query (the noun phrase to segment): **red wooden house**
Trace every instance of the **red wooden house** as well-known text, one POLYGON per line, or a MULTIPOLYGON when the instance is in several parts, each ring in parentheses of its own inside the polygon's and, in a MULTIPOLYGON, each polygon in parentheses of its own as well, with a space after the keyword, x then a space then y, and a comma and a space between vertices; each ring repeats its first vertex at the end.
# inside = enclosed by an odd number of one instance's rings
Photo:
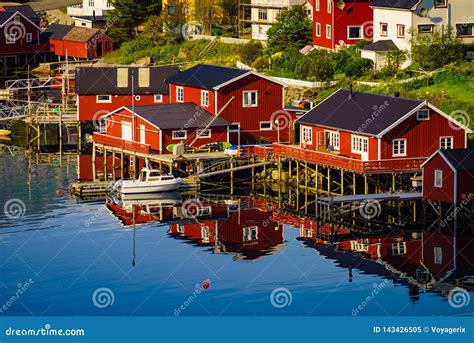
POLYGON ((300 126, 300 147, 273 144, 273 150, 275 154, 304 159, 313 162, 362 172, 386 172, 410 170, 417 171, 421 169, 421 163, 439 148, 465 148, 467 141, 467 134, 472 131, 428 102, 340 89, 297 120, 300 126))
POLYGON ((462 204, 474 203, 474 148, 468 149, 453 149, 449 150, 441 149, 435 152, 431 157, 426 160, 422 166, 423 170, 423 197, 432 200, 459 205, 462 204))
POLYGON ((373 32, 373 11, 370 5, 371 0, 346 0, 342 1, 334 0, 311 0, 313 11, 313 45, 318 47, 330 49, 335 49, 342 46, 354 45, 362 40, 372 40, 373 32))
POLYGON ((143 106, 165 104, 169 103, 169 88, 165 80, 179 72, 178 67, 82 67, 76 68, 75 75, 75 91, 77 95, 78 111, 80 121, 97 121, 104 115, 123 106, 143 106))
POLYGON ((229 122, 222 118, 213 116, 208 112, 191 103, 169 104, 148 106, 122 107, 104 116, 103 133, 94 133, 94 141, 112 146, 118 146, 128 150, 146 153, 154 152, 167 153, 166 146, 173 144, 182 143, 192 146, 200 146, 211 143, 226 141, 229 122))
POLYGON ((218 115, 232 123, 229 129, 229 142, 236 144, 249 144, 257 142, 272 142, 276 141, 287 142, 289 129, 291 128, 291 120, 295 119, 296 115, 284 110, 284 86, 274 80, 251 71, 211 65, 201 64, 168 78, 170 89, 170 103, 193 102, 214 115, 218 115))
POLYGON ((42 37, 49 40, 51 50, 55 55, 59 57, 79 59, 94 59, 105 55, 113 50, 113 44, 111 38, 102 31, 98 29, 96 29, 58 24, 52 24, 42 33, 42 37))

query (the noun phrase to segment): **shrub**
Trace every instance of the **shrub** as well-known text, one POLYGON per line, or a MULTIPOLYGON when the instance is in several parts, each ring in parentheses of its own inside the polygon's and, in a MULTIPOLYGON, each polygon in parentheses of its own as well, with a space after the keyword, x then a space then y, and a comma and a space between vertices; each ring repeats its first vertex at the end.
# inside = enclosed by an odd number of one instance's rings
POLYGON ((334 63, 330 53, 325 50, 314 50, 308 54, 300 59, 297 63, 295 67, 295 77, 302 79, 306 79, 320 81, 329 81, 333 79, 335 70, 334 67, 334 63))
POLYGON ((268 58, 263 56, 259 56, 252 64, 252 67, 256 69, 258 71, 263 71, 269 68, 268 58))
POLYGON ((370 60, 365 58, 357 57, 352 57, 347 62, 344 69, 344 73, 348 76, 355 78, 356 78, 360 77, 366 73, 368 73, 373 67, 373 62, 370 60))
POLYGON ((242 62, 248 65, 251 65, 262 53, 263 47, 260 41, 256 41, 252 40, 241 47, 240 52, 240 56, 242 60, 242 62))

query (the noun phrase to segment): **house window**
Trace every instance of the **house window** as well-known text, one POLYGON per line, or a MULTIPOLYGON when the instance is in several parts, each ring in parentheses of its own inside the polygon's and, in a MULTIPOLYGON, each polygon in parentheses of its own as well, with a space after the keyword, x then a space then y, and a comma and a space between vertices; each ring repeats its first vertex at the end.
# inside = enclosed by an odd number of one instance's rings
POLYGON ((399 157, 406 156, 406 139, 396 139, 392 141, 392 153, 393 157, 399 157))
POLYGON ((89 7, 94 7, 94 0, 89 0, 89 7))
POLYGON ((262 21, 266 21, 267 19, 267 9, 265 8, 259 8, 258 13, 258 19, 262 21))
POLYGON ((417 111, 417 120, 421 121, 428 120, 430 119, 429 114, 429 110, 427 109, 421 109, 417 111))
POLYGON ((352 152, 357 153, 367 153, 368 151, 368 139, 365 137, 356 136, 352 136, 352 152))
POLYGON ((388 34, 388 23, 380 23, 380 36, 382 36, 386 37, 388 34))
POLYGON ((456 24, 456 33, 457 37, 470 37, 474 36, 474 24, 472 23, 464 23, 460 24, 456 24))
POLYGON ((418 32, 421 33, 432 33, 433 31, 434 25, 430 24, 427 24, 423 25, 418 25, 418 32))
POLYGON ((443 149, 453 149, 453 137, 451 136, 447 136, 445 137, 440 137, 440 148, 443 149))
POLYGON ((272 122, 270 121, 261 121, 260 124, 260 130, 263 131, 267 131, 272 129, 272 122))
POLYGON ((177 131, 172 131, 172 138, 173 140, 177 140, 186 139, 187 137, 187 131, 185 130, 175 130, 177 131))
POLYGON ((362 27, 360 26, 349 26, 348 29, 348 39, 352 39, 353 40, 358 39, 362 39, 363 38, 362 33, 362 27))
POLYGON ((404 242, 400 242, 396 243, 393 243, 392 246, 392 254, 394 255, 398 255, 405 254, 406 252, 406 243, 404 242))
POLYGON ((201 106, 205 106, 205 107, 209 106, 209 92, 207 91, 203 91, 202 89, 201 94, 201 106))
POLYGON ((316 0, 315 3, 315 5, 316 11, 320 11, 320 0, 316 0))
POLYGON ((197 134, 198 138, 211 138, 211 131, 210 129, 206 129, 204 130, 197 130, 197 134))
POLYGON ((154 97, 154 102, 157 103, 162 103, 163 101, 163 95, 161 94, 155 94, 154 97))
POLYGON ((397 25, 397 38, 405 38, 405 25, 397 25))
POLYGON ((201 233, 202 241, 205 243, 209 242, 210 234, 210 230, 208 226, 203 226, 205 225, 201 226, 201 233))
POLYGON ((180 224, 177 224, 177 233, 184 233, 185 231, 184 225, 180 224))
POLYGON ((339 150, 340 148, 340 136, 339 132, 328 132, 328 145, 332 147, 335 150, 339 150))
POLYGON ((248 227, 244 227, 243 230, 243 241, 254 241, 258 239, 258 227, 256 226, 252 226, 248 227))
POLYGON ((13 34, 5 34, 6 40, 6 44, 14 44, 16 41, 16 36, 13 34))
POLYGON ((327 39, 331 39, 331 25, 327 24, 326 27, 326 37, 327 39))
POLYGON ((434 247, 434 264, 442 264, 442 248, 440 247, 434 247))
POLYGON ((100 120, 98 121, 99 127, 99 132, 102 133, 106 133, 107 131, 107 124, 106 120, 100 120))
POLYGON ((447 0, 435 0, 435 7, 447 7, 447 0))
POLYGON ((27 33, 26 36, 26 41, 27 43, 31 43, 32 41, 32 33, 27 33))
POLYGON ((175 10, 173 5, 168 5, 168 15, 174 15, 174 10, 175 10))
POLYGON ((443 184, 443 171, 439 169, 435 169, 434 172, 434 187, 438 188, 442 188, 443 184))
POLYGON ((319 37, 321 36, 321 25, 320 23, 316 23, 316 36, 319 37))
POLYGON ((312 128, 310 127, 302 126, 301 129, 301 135, 302 141, 304 141, 309 144, 312 144, 312 128))
POLYGON ((330 13, 332 12, 332 0, 327 0, 327 12, 330 13))
POLYGON ((182 87, 178 87, 176 88, 177 92, 176 99, 177 97, 177 102, 184 102, 184 88, 182 87))
POLYGON ((257 91, 244 91, 243 94, 243 106, 246 107, 257 107, 257 91))
POLYGON ((240 123, 232 123, 232 124, 228 126, 228 132, 239 132, 240 130, 240 123))
POLYGON ((18 15, 14 17, 14 24, 19 25, 21 21, 21 17, 18 15))
POLYGON ((96 98, 96 103, 111 103, 112 101, 112 96, 110 95, 97 95, 96 98))

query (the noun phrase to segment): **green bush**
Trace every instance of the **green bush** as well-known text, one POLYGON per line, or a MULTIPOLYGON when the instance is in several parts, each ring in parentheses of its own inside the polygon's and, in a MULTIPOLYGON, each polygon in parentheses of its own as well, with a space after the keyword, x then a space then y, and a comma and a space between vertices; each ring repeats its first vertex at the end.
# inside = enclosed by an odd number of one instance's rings
POLYGON ((272 59, 272 64, 273 68, 280 69, 284 71, 291 72, 295 71, 295 67, 298 62, 304 56, 299 52, 300 51, 292 46, 281 53, 277 54, 277 57, 272 59))
POLYGON ((131 55, 137 52, 145 50, 150 48, 154 46, 154 44, 151 40, 143 38, 138 38, 127 42, 123 43, 120 49, 123 54, 126 55, 131 55))
POLYGON ((258 41, 252 40, 241 47, 240 52, 240 56, 242 60, 242 62, 248 65, 251 65, 262 53, 263 47, 260 41, 258 41))
POLYGON ((268 58, 263 56, 259 56, 252 64, 252 67, 256 69, 256 70, 260 72, 268 69, 269 67, 268 58))
POLYGON ((351 57, 347 62, 344 69, 344 73, 348 76, 355 78, 361 77, 363 75, 369 72, 373 67, 373 63, 371 60, 363 58, 357 57, 351 57))
POLYGON ((295 76, 300 79, 312 80, 319 81, 329 81, 333 79, 335 70, 333 60, 331 56, 331 53, 325 50, 314 50, 305 56, 304 56, 296 63, 295 70, 295 76))

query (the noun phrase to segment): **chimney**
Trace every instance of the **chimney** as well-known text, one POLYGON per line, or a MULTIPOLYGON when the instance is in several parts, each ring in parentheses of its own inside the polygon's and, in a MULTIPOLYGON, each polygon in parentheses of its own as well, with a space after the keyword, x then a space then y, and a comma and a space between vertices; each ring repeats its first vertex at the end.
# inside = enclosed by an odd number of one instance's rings
POLYGON ((349 86, 349 99, 352 99, 353 93, 353 87, 352 82, 349 86))

